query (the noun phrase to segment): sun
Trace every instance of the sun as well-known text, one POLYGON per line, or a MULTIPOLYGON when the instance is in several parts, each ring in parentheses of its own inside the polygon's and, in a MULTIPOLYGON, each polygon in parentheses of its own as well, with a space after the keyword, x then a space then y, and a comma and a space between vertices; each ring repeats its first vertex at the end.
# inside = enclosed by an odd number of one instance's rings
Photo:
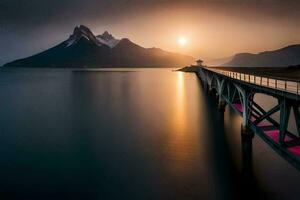
POLYGON ((179 37, 177 40, 178 44, 181 46, 186 46, 188 41, 187 40, 185 37, 179 37))

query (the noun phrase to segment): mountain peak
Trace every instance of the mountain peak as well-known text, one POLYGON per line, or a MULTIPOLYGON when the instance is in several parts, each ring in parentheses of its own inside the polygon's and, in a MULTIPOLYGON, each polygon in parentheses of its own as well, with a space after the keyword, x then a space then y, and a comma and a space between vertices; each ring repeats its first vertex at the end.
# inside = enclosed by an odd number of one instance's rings
POLYGON ((92 31, 87 27, 83 25, 79 25, 81 26, 76 26, 73 32, 73 35, 78 35, 76 36, 83 35, 93 35, 92 31))
POLYGON ((98 46, 99 46, 103 45, 96 37, 93 33, 88 27, 84 25, 80 25, 75 27, 73 33, 66 42, 66 47, 72 46, 73 44, 77 44, 78 41, 82 38, 83 38, 98 46))
POLYGON ((101 35, 95 36, 89 28, 83 25, 79 25, 81 26, 76 26, 73 32, 73 33, 67 41, 67 43, 66 47, 68 47, 74 44, 76 44, 79 39, 84 38, 89 41, 98 46, 105 45, 111 48, 115 47, 119 42, 121 40, 116 39, 107 31, 106 31, 101 35))
POLYGON ((98 35, 100 36, 104 39, 108 40, 115 39, 112 35, 113 34, 111 34, 107 31, 105 31, 102 35, 98 35))
POLYGON ((112 34, 111 34, 107 31, 105 31, 102 35, 98 35, 97 38, 100 38, 107 41, 112 40, 114 40, 115 39, 112 34))
POLYGON ((97 37, 98 41, 110 47, 111 48, 115 47, 119 42, 120 40, 114 38, 112 34, 111 34, 107 31, 105 31, 102 35, 98 35, 97 37))

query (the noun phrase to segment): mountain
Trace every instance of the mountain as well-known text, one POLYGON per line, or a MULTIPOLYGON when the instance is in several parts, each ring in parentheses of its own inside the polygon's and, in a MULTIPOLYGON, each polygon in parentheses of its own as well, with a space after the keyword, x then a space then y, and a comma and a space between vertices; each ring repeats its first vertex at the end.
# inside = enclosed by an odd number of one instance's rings
POLYGON ((40 53, 27 58, 21 59, 6 64, 3 66, 24 67, 181 67, 193 63, 194 59, 189 56, 168 52, 162 50, 157 48, 144 48, 134 43, 127 38, 119 39, 114 38, 113 36, 106 31, 101 35, 95 36, 88 27, 82 25, 75 28, 70 37, 65 41, 52 48, 40 53))
POLYGON ((232 60, 233 58, 233 56, 229 57, 223 58, 214 59, 206 61, 205 62, 206 65, 209 66, 222 66, 223 64, 228 62, 232 60))
POLYGON ((293 45, 280 49, 273 51, 269 51, 263 52, 256 54, 244 53, 236 54, 231 61, 227 62, 221 66, 240 67, 282 67, 300 65, 300 44, 298 45, 293 45))

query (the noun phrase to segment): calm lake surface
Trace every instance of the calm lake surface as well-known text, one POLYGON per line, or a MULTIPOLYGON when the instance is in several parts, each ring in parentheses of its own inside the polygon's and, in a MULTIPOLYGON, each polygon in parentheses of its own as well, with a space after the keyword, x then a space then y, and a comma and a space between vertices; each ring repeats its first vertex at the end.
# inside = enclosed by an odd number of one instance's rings
POLYGON ((96 71, 76 71, 60 69, 1 69, 0 75, 0 199, 165 199, 287 199, 300 199, 300 173, 286 161, 277 154, 257 136, 253 139, 252 172, 242 161, 240 128, 241 118, 227 107, 224 116, 218 111, 214 98, 204 92, 196 75, 179 72, 173 72, 169 69, 132 69, 96 71))

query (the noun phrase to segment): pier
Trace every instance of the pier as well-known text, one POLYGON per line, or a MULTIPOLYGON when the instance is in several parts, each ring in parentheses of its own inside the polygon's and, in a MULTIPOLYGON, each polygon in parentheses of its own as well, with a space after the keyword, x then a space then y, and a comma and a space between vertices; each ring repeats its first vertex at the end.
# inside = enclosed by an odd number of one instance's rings
POLYGON ((218 99, 218 106, 220 111, 224 113, 226 105, 227 105, 234 109, 242 118, 241 131, 242 139, 249 138, 253 138, 255 134, 259 135, 266 143, 285 159, 300 171, 300 114, 299 110, 300 104, 300 82, 292 80, 266 76, 260 76, 206 67, 198 67, 196 74, 200 79, 205 90, 210 93, 215 93, 218 99), (268 110, 263 107, 260 102, 256 102, 254 96, 257 94, 262 94, 270 96, 277 100, 277 105, 268 110), (291 132, 287 129, 292 118, 296 124, 296 132, 291 132), (279 120, 273 117, 274 113, 279 113, 279 120))

